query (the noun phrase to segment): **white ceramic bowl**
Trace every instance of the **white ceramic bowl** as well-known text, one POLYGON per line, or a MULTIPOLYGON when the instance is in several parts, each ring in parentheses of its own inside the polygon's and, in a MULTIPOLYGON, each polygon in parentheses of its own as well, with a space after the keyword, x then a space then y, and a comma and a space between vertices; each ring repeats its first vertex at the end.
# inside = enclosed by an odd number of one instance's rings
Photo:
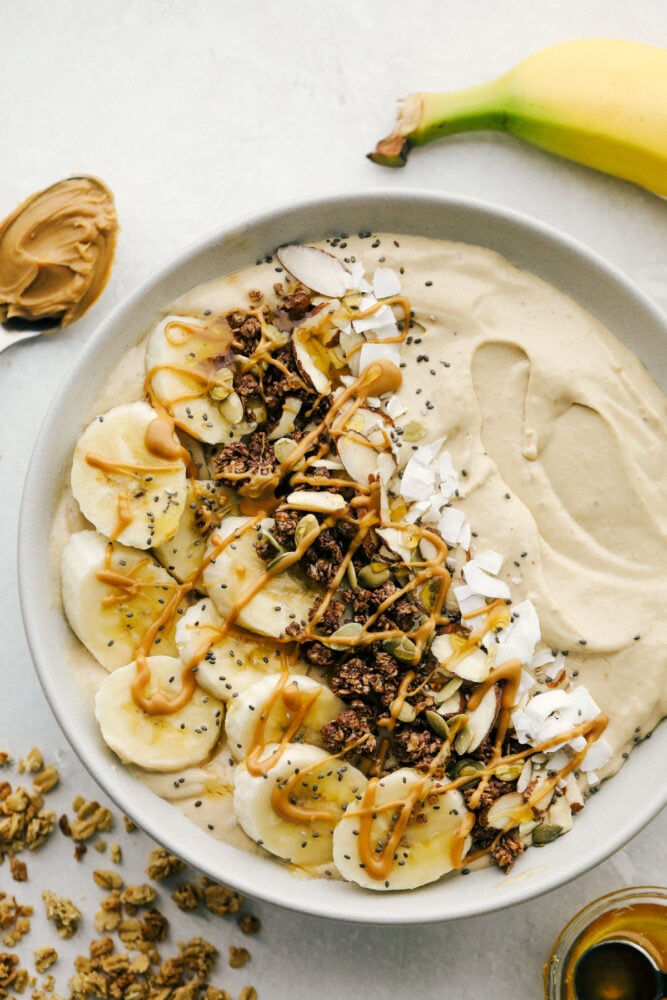
POLYGON ((408 893, 372 893, 347 883, 299 878, 270 858, 257 857, 217 842, 130 774, 103 743, 88 700, 79 687, 67 655, 72 640, 58 601, 56 581, 26 569, 41 564, 48 549, 54 504, 74 446, 107 373, 149 326, 159 310, 186 290, 219 275, 254 263, 283 242, 316 240, 329 235, 367 230, 413 233, 487 246, 574 297, 637 353, 667 391, 667 323, 661 313, 626 278, 588 250, 542 224, 501 209, 469 200, 416 192, 394 191, 334 197, 271 211, 228 227, 190 248, 113 311, 94 334, 54 400, 38 438, 27 477, 22 506, 19 545, 20 596, 30 647, 46 697, 75 751, 111 799, 153 837, 201 871, 248 894, 299 911, 349 921, 400 924, 452 919, 496 910, 545 893, 593 867, 622 846, 652 818, 667 801, 667 784, 655 780, 667 755, 667 725, 636 749, 618 775, 605 784, 576 821, 572 832, 543 849, 528 850, 508 877, 491 868, 465 877, 455 876, 408 893))

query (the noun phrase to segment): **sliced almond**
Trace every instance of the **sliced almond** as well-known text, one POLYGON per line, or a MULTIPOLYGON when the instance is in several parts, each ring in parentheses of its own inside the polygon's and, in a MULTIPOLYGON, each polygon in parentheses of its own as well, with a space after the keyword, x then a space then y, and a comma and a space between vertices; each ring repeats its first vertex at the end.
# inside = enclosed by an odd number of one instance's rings
POLYGON ((310 382, 317 393, 321 394, 329 391, 331 384, 327 376, 317 365, 309 350, 306 342, 299 337, 298 332, 296 330, 292 340, 295 359, 301 374, 310 382))
POLYGON ((296 397, 288 396, 284 398, 283 407, 283 411, 279 420, 272 432, 268 436, 270 441, 275 441, 290 434, 294 428, 295 420, 301 409, 302 401, 296 397))
POLYGON ((335 513, 346 508, 347 504, 344 498, 339 494, 335 494, 328 491, 314 491, 298 490, 289 494, 286 499, 286 503, 292 507, 297 509, 322 513, 335 513))
POLYGON ((527 805, 522 794, 517 792, 509 792, 499 797, 479 814, 480 824, 500 830, 508 829, 529 822, 533 819, 532 809, 527 805))
POLYGON ((298 281, 313 291, 332 298, 342 298, 347 290, 349 273, 340 261, 328 252, 314 246, 295 244, 288 244, 277 249, 276 255, 281 265, 298 281))
POLYGON ((468 726, 472 732, 473 737, 468 749, 468 753, 476 750, 491 731, 497 718, 500 705, 500 690, 497 683, 485 693, 478 706, 473 710, 468 712, 468 726))

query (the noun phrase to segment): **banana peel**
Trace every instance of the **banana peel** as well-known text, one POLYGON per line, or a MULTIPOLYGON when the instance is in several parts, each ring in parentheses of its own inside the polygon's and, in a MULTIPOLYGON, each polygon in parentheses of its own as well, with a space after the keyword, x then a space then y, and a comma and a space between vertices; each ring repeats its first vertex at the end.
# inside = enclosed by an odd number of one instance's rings
POLYGON ((412 94, 400 101, 395 128, 367 155, 375 163, 395 167, 404 166, 411 149, 449 135, 476 130, 504 131, 547 151, 635 183, 657 194, 667 195, 667 49, 636 42, 614 39, 581 39, 564 42, 534 53, 499 78, 461 90, 412 94))

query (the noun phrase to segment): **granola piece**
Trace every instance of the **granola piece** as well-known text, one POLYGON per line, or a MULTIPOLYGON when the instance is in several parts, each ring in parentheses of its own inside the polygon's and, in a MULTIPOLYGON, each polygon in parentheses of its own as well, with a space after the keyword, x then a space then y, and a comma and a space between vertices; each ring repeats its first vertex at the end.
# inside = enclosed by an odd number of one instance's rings
POLYGON ((112 843, 110 849, 110 855, 111 861, 115 864, 120 864, 122 860, 122 849, 120 844, 116 843, 112 843))
POLYGON ((204 877, 202 879, 204 904, 207 909, 217 915, 227 915, 239 912, 243 904, 243 896, 230 888, 204 877))
POLYGON ((193 883, 189 882, 183 882, 172 892, 171 897, 180 910, 191 911, 198 908, 202 893, 199 887, 193 883))
POLYGON ((241 968, 246 965, 250 958, 250 952, 245 947, 239 946, 230 946, 229 951, 229 966, 233 968, 241 968))
POLYGON ((125 829, 127 833, 133 833, 137 828, 134 822, 127 816, 123 814, 123 820, 125 829))
POLYGON ((14 881, 19 882, 27 881, 28 877, 27 864, 15 856, 11 856, 9 862, 11 876, 14 881))
POLYGON ((305 289, 299 288, 281 298, 277 306, 280 311, 285 312, 290 320, 294 321, 298 321, 303 319, 309 309, 311 296, 305 289))
POLYGON ((146 875, 150 878, 156 881, 161 881, 184 870, 186 866, 184 862, 175 855, 160 847, 156 847, 150 852, 149 863, 146 869, 146 875))
POLYGON ((402 725, 394 732, 393 746, 394 754, 399 762, 409 766, 422 767, 430 765, 443 746, 443 738, 436 735, 428 728, 418 723, 413 725, 402 725))
POLYGON ((20 971, 18 955, 5 952, 0 952, 0 998, 7 998, 10 994, 8 990, 17 988, 17 981, 20 971))
POLYGON ((497 865, 507 874, 511 869, 515 860, 524 850, 524 845, 519 836, 517 831, 513 830, 502 835, 490 852, 497 865))
POLYGON ((249 482, 251 478, 267 478, 272 475, 276 461, 273 445, 264 431, 257 431, 246 441, 238 441, 223 445, 214 458, 215 476, 223 485, 238 489, 249 482))
POLYGON ((11 755, 6 751, 0 751, 0 767, 4 767, 11 764, 12 760, 11 755))
POLYGON ((52 920, 55 924, 58 935, 65 939, 71 938, 76 933, 83 914, 68 897, 59 897, 49 890, 45 890, 42 894, 44 900, 47 919, 52 920))
POLYGON ((141 924, 141 932, 144 940, 152 942, 165 940, 168 932, 169 924, 168 919, 156 909, 150 909, 143 914, 143 918, 141 924))
POLYGON ((120 894, 120 899, 127 913, 134 913, 138 907, 146 906, 154 901, 156 896, 156 889, 145 883, 143 884, 127 886, 120 894))
POLYGON ((238 925, 242 933, 246 935, 253 935, 257 933, 261 930, 261 922, 256 916, 249 914, 244 914, 238 918, 238 925))
POLYGON ((38 772, 44 765, 44 760, 41 752, 38 748, 33 747, 25 758, 19 759, 17 769, 20 774, 25 772, 34 773, 38 772))
POLYGON ((258 1000, 258 995, 256 989, 252 986, 244 986, 239 996, 239 1000, 258 1000))
POLYGON ((388 705, 396 695, 400 681, 399 668, 395 660, 389 654, 380 651, 369 654, 372 658, 369 664, 359 654, 336 665, 330 681, 333 692, 344 699, 357 699, 377 701, 388 705))
POLYGON ((93 879, 97 885, 104 889, 123 889, 123 880, 117 872, 111 870, 95 869, 92 874, 93 879))
POLYGON ((377 751, 378 741, 372 716, 367 706, 362 702, 354 702, 351 707, 343 711, 331 722, 324 725, 321 731, 324 747, 332 752, 336 753, 353 744, 358 744, 360 739, 365 738, 359 752, 371 756, 377 751))
POLYGON ((49 764, 42 767, 33 779, 33 786, 39 793, 47 793, 53 789, 59 782, 60 778, 59 772, 55 766, 49 764))
POLYGON ((208 985, 201 996, 201 1000, 231 1000, 230 994, 225 990, 209 985, 208 985))
POLYGON ((35 969, 41 974, 45 973, 59 958, 58 952, 51 946, 46 946, 41 948, 35 949, 33 953, 35 958, 35 969))

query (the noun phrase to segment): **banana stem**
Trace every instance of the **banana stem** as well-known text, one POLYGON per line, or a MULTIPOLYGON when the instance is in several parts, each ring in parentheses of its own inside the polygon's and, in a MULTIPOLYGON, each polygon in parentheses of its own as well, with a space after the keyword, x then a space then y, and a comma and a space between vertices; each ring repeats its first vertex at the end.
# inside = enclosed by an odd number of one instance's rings
POLYGON ((419 93, 410 95, 399 102, 396 127, 388 136, 378 142, 374 151, 368 154, 369 159, 378 164, 395 167, 404 166, 411 148, 451 134, 476 130, 504 130, 506 115, 504 104, 504 77, 484 83, 460 90, 435 93, 419 93))

